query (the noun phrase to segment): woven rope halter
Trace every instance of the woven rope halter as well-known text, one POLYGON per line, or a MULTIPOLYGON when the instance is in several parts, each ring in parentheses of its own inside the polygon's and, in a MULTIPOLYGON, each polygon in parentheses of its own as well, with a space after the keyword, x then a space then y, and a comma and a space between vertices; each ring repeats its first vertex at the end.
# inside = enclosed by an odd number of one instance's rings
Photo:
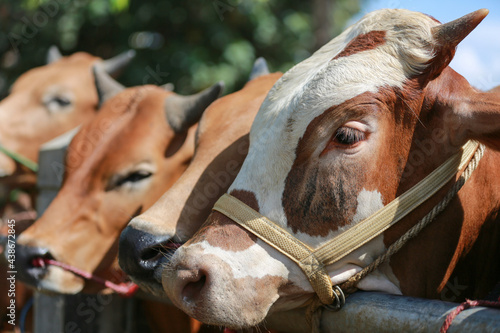
POLYGON ((310 302, 307 312, 307 317, 313 332, 319 332, 321 309, 337 310, 341 308, 345 302, 345 294, 354 292, 359 281, 374 270, 396 252, 410 239, 414 237, 438 215, 447 206, 476 168, 484 152, 484 146, 474 141, 468 141, 460 150, 413 187, 367 218, 341 233, 318 248, 313 249, 296 238, 286 230, 229 194, 224 194, 216 203, 213 209, 225 215, 295 262, 302 270, 308 279, 316 294, 315 298, 310 302), (442 200, 423 218, 388 248, 386 252, 380 256, 371 264, 340 285, 333 285, 325 267, 342 259, 347 255, 381 234, 399 221, 432 196, 443 187, 459 172, 467 167, 442 200))

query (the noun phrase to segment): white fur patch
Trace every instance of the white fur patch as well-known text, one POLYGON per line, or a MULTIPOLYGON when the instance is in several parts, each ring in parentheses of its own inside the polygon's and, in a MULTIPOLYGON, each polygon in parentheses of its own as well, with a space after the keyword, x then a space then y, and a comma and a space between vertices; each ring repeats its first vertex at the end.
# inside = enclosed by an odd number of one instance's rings
POLYGON ((246 278, 262 278, 266 276, 278 276, 286 279, 288 277, 289 271, 286 266, 282 262, 271 257, 265 250, 261 241, 242 251, 229 251, 210 245, 207 241, 203 241, 195 245, 203 247, 203 255, 213 255, 222 261, 228 264, 232 271, 232 274, 235 279, 246 278))
POLYGON ((359 282, 357 286, 360 290, 371 291, 377 291, 384 292, 392 294, 402 295, 402 293, 396 280, 396 284, 390 280, 389 280, 387 276, 383 274, 377 269, 359 282))
POLYGON ((356 212, 353 218, 352 222, 356 223, 361 221, 367 218, 376 212, 380 209, 384 207, 382 199, 381 193, 375 190, 373 191, 368 191, 363 188, 359 194, 357 198, 357 203, 358 203, 356 212))

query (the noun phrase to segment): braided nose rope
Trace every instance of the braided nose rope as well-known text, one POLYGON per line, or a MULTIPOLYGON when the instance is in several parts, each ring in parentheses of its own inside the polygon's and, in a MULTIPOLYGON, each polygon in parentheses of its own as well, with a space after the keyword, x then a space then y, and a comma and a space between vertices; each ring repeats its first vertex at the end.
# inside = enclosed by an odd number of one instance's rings
POLYGON ((56 266, 61 268, 85 279, 93 281, 103 285, 124 297, 132 297, 136 293, 139 288, 137 285, 131 282, 123 283, 116 284, 106 279, 104 279, 93 274, 82 270, 73 266, 51 259, 43 258, 39 257, 34 259, 32 263, 34 267, 44 267, 47 265, 51 265, 56 266))

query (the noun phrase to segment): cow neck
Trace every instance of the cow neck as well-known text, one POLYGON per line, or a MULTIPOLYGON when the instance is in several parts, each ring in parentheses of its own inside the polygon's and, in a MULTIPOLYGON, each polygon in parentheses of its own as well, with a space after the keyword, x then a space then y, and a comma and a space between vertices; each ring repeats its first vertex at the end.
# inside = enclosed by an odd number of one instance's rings
POLYGON ((237 223, 292 260, 303 270, 319 299, 319 304, 325 305, 331 309, 339 310, 345 301, 343 289, 353 290, 357 282, 372 271, 391 255, 399 250, 410 237, 414 237, 420 230, 433 220, 436 215, 444 209, 470 176, 484 152, 484 147, 475 141, 468 141, 460 150, 422 180, 400 196, 367 218, 341 233, 315 250, 299 240, 283 228, 234 197, 226 193, 215 203, 213 210, 220 212, 237 223), (375 260, 373 264, 367 267, 341 286, 332 286, 331 280, 326 270, 326 266, 336 262, 376 237, 403 218, 445 186, 455 175, 467 167, 461 177, 438 205, 412 228, 389 248, 387 252, 375 260))

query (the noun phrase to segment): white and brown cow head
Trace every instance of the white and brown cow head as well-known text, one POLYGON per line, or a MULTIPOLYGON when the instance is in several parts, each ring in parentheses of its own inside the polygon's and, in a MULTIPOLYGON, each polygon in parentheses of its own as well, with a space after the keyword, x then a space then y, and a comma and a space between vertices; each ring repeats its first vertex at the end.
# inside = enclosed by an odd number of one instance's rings
MULTIPOLYGON (((98 98, 92 73, 92 66, 96 63, 101 63, 106 71, 110 74, 117 74, 133 57, 136 52, 130 51, 104 61, 87 53, 81 52, 65 57, 60 54, 56 47, 52 47, 49 51, 47 58, 48 64, 28 71, 19 77, 14 84, 10 93, 0 104, 0 145, 11 151, 36 162, 38 158, 38 151, 43 143, 90 120, 96 113, 98 105, 98 98)), ((0 152, 0 177, 13 175, 18 169, 17 175, 29 172, 0 152)), ((2 179, 2 182, 16 183, 14 179, 2 179)), ((26 177, 15 177, 22 182, 26 177)))
MULTIPOLYGON (((482 93, 471 87, 465 79, 448 67, 457 45, 487 14, 487 10, 480 10, 445 25, 426 15, 406 10, 381 10, 369 14, 284 75, 271 90, 256 117, 251 129, 249 153, 238 175, 228 191, 232 195, 271 220, 314 249, 342 231, 372 214, 420 180, 458 150, 467 139, 478 139, 498 148, 500 98, 492 93, 482 93)), ((174 303, 190 315, 204 322, 236 328, 252 326, 262 321, 269 312, 297 307, 310 299, 314 292, 305 275, 292 261, 220 213, 214 211, 199 232, 173 255, 170 268, 164 270, 163 287, 174 303)), ((403 223, 326 268, 334 285, 343 282, 369 264, 385 249, 387 240, 394 241, 394 235, 417 221, 411 216, 403 223)), ((360 282, 358 288, 396 293, 406 292, 401 281, 386 264, 360 282)), ((448 270, 458 240, 442 236, 440 240, 448 249, 438 248, 447 253, 440 260, 437 252, 427 257, 430 265, 444 259, 443 271, 448 270)))
POLYGON ((41 289, 63 293, 78 293, 85 287, 87 291, 103 287, 87 283, 81 278, 56 266, 38 267, 32 261, 41 258, 53 258, 58 261, 115 281, 124 275, 117 267, 118 237, 130 218, 151 206, 183 173, 193 156, 196 124, 205 108, 220 95, 222 88, 221 82, 193 96, 181 96, 160 87, 150 85, 125 89, 103 72, 96 69, 97 84, 100 96, 107 98, 97 116, 79 131, 68 148, 66 159, 66 169, 61 190, 42 216, 19 237, 17 250, 20 279, 41 289))

